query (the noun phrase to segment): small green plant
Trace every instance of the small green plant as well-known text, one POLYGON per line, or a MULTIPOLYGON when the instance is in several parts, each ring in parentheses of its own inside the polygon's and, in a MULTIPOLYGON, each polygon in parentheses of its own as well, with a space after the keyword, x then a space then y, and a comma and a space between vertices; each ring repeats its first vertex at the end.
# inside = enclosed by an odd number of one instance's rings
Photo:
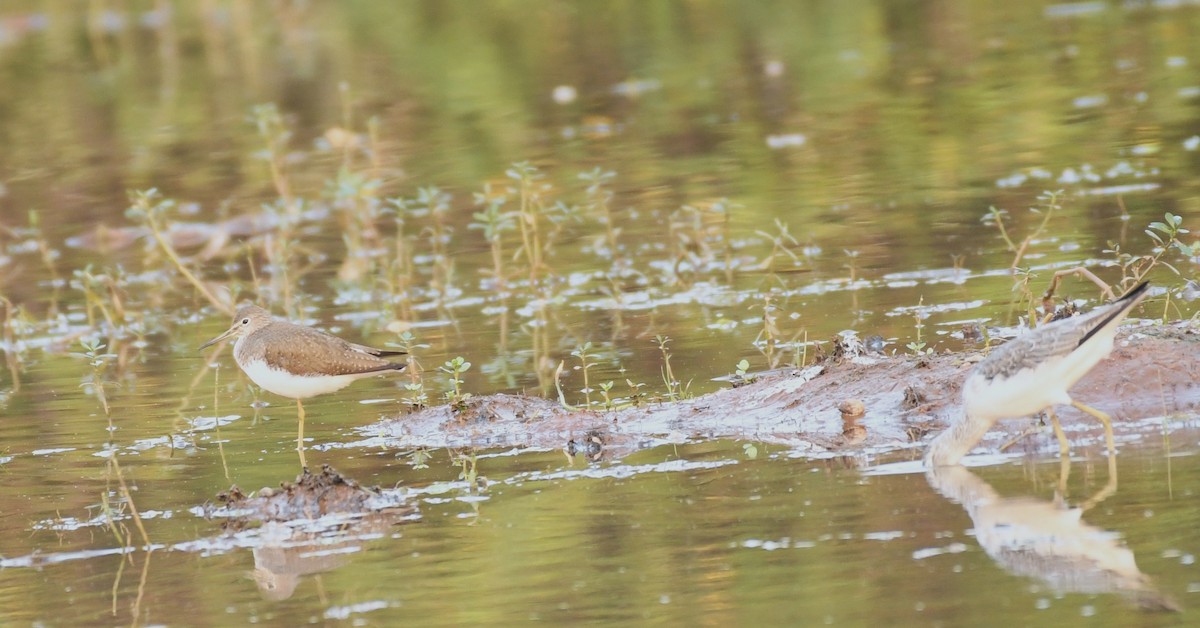
POLYGON ((56 263, 60 252, 51 248, 40 225, 40 214, 38 210, 32 208, 28 213, 28 231, 30 236, 36 244, 40 257, 50 276, 49 284, 52 288, 49 306, 49 312, 52 316, 58 314, 58 306, 60 279, 56 263))
POLYGON ((925 325, 923 321, 928 315, 924 312, 923 303, 923 297, 921 297, 917 308, 914 314, 914 324, 916 336, 915 340, 905 346, 918 357, 932 355, 935 350, 926 347, 926 343, 922 339, 922 331, 925 325))
POLYGON ((909 342, 906 346, 914 355, 918 356, 931 355, 935 351, 931 348, 927 348, 925 342, 913 341, 915 342, 909 342))
POLYGON ((380 256, 374 253, 382 244, 377 224, 384 211, 384 206, 379 197, 381 181, 371 178, 367 173, 354 171, 344 164, 339 170, 335 179, 327 182, 325 192, 338 216, 346 253, 338 272, 339 278, 348 282, 357 281, 364 277, 375 275, 375 259, 380 256))
POLYGON ((614 409, 614 400, 611 398, 610 393, 614 385, 614 381, 609 381, 598 384, 603 398, 603 408, 610 411, 614 409))
POLYGON ((471 363, 466 361, 463 357, 459 356, 446 362, 438 369, 450 376, 451 390, 446 393, 446 399, 450 404, 453 411, 458 412, 465 410, 467 401, 471 394, 464 394, 461 389, 463 383, 462 374, 470 369, 471 363))
POLYGON ((1063 194, 1062 190, 1056 191, 1043 191, 1038 197, 1039 205, 1031 208, 1029 212, 1042 215, 1042 220, 1034 230, 1023 239, 1019 245, 1014 243, 1004 223, 1004 217, 1008 215, 1007 211, 991 207, 981 220, 986 225, 995 224, 1006 244, 1008 250, 1014 253, 1014 257, 1010 265, 1010 270, 1016 271, 1030 244, 1043 233, 1055 211, 1061 208, 1060 199, 1063 194))
POLYGON ((474 222, 470 223, 468 228, 482 231, 485 239, 489 245, 493 266, 491 273, 496 291, 503 292, 506 284, 503 263, 503 234, 517 229, 513 212, 501 211, 507 201, 507 197, 494 195, 488 185, 483 193, 475 193, 476 204, 485 207, 482 211, 473 213, 474 222))
POLYGON ((774 221, 778 234, 773 234, 760 230, 756 230, 757 234, 769 240, 773 248, 759 265, 759 269, 770 272, 774 270, 776 259, 781 256, 789 257, 794 265, 800 265, 800 258, 789 247, 799 246, 798 240, 790 234, 789 226, 777 217, 774 221))
POLYGON ((419 409, 425 407, 428 402, 428 396, 424 389, 423 383, 419 381, 417 382, 411 382, 403 384, 403 388, 407 391, 408 395, 405 401, 412 409, 419 409))
POLYGON ((424 407, 428 402, 428 397, 425 391, 421 374, 421 368, 414 355, 415 349, 423 345, 418 345, 415 335, 407 330, 400 333, 397 342, 386 345, 403 351, 407 359, 405 373, 409 378, 409 382, 402 387, 410 394, 406 401, 412 409, 417 409, 424 407))
POLYGON ((514 182, 519 200, 517 212, 518 216, 517 222, 523 243, 515 255, 524 256, 528 264, 530 283, 536 284, 545 266, 543 259, 545 252, 543 241, 544 235, 542 231, 541 218, 545 204, 543 196, 549 189, 549 185, 542 180, 546 177, 538 169, 528 162, 519 162, 513 164, 505 173, 508 178, 514 182))
POLYGON ((433 455, 431 451, 424 447, 418 447, 410 451, 397 454, 397 458, 402 457, 407 457, 411 468, 416 469, 425 469, 429 468, 428 461, 432 459, 433 455))
POLYGON ((631 380, 627 378, 625 381, 630 390, 629 400, 633 407, 639 407, 646 401, 646 393, 640 390, 647 385, 644 383, 635 383, 631 380))
MULTIPOLYGON (((21 371, 22 345, 17 343, 18 329, 20 325, 21 309, 4 296, 0 296, 0 302, 5 308, 5 314, 0 339, 5 347, 4 353, 11 378, 11 388, 9 392, 15 393, 20 391, 21 383, 20 375, 21 371)), ((0 410, 4 409, 4 399, 0 399, 0 410)))
POLYGON ((1030 286, 1037 275, 1028 268, 1014 267, 1011 271, 1014 282, 1012 290, 1015 294, 1015 302, 1024 312, 1032 328, 1038 319, 1036 309, 1036 298, 1030 286))
POLYGON ((145 544, 146 551, 152 551, 152 547, 141 518, 119 464, 119 453, 111 443, 111 439, 116 429, 113 423, 111 409, 107 396, 105 374, 108 362, 117 356, 102 351, 107 347, 96 339, 84 339, 80 341, 83 352, 74 352, 70 355, 85 360, 91 369, 91 373, 79 387, 89 389, 99 401, 106 418, 108 435, 110 441, 107 452, 107 467, 111 477, 115 476, 118 483, 118 491, 124 503, 114 506, 109 499, 109 489, 101 493, 101 502, 108 526, 124 547, 132 547, 132 536, 123 524, 118 525, 126 505, 145 544))
POLYGON ((265 143, 265 148, 256 155, 267 162, 273 184, 288 214, 294 216, 298 213, 298 208, 294 202, 286 167, 287 166, 288 146, 292 133, 287 127, 277 106, 271 102, 254 106, 251 111, 250 120, 255 126, 260 137, 265 143))
POLYGON ((104 413, 109 420, 109 429, 110 433, 115 429, 111 422, 111 413, 106 391, 106 382, 104 378, 104 372, 109 361, 116 357, 114 354, 101 352, 107 347, 96 339, 85 339, 79 341, 84 351, 80 352, 74 352, 70 355, 85 360, 91 369, 91 374, 80 384, 81 388, 89 389, 100 403, 104 413))
POLYGON ((134 191, 131 195, 132 204, 126 211, 126 216, 135 222, 145 225, 151 232, 152 237, 176 268, 201 295, 220 311, 232 315, 234 310, 229 304, 216 297, 208 288, 187 266, 166 238, 162 222, 175 207, 175 201, 163 198, 155 188, 141 191, 134 191))
POLYGON ((616 224, 611 205, 614 194, 607 186, 616 175, 615 171, 605 171, 597 167, 590 171, 578 174, 578 178, 587 183, 585 193, 587 200, 587 208, 592 214, 603 217, 605 228, 605 248, 608 259, 616 259, 618 247, 617 238, 621 230, 616 224))
POLYGON ((1173 265, 1162 259, 1168 251, 1174 250, 1189 258, 1200 254, 1200 244, 1194 243, 1188 246, 1179 237, 1191 232, 1182 227, 1182 216, 1166 212, 1162 222, 1154 221, 1144 231, 1153 241, 1155 245, 1151 254, 1136 256, 1121 251, 1120 245, 1110 241, 1105 252, 1113 255, 1122 273, 1122 277, 1118 285, 1122 291, 1128 290, 1144 279, 1155 266, 1161 264, 1177 275, 1181 275, 1180 271, 1173 265))
POLYGON ((858 271, 858 260, 861 254, 859 250, 842 249, 847 258, 847 262, 844 266, 849 272, 849 282, 853 283, 857 281, 858 271))
POLYGON ((432 273, 430 285, 436 293, 439 312, 447 319, 453 319, 452 313, 445 306, 445 299, 452 290, 455 265, 453 257, 448 251, 454 229, 448 222, 450 211, 451 196, 435 187, 426 187, 418 190, 418 194, 415 200, 416 211, 431 217, 434 224, 422 228, 421 235, 430 246, 430 253, 432 260, 432 273))
POLYGON ((598 354, 591 353, 592 348, 592 344, 589 340, 570 354, 579 360, 581 364, 575 367, 575 370, 581 370, 583 374, 584 387, 579 391, 585 393, 585 401, 586 407, 590 408, 592 404, 590 397, 591 388, 589 382, 589 369, 596 365, 596 359, 600 357, 598 354))
POLYGON ((750 367, 750 364, 748 360, 742 359, 735 365, 735 374, 741 383, 752 383, 756 378, 752 375, 747 374, 750 367))
POLYGON ((778 359, 782 356, 777 356, 775 350, 779 339, 782 334, 778 324, 778 307, 773 303, 774 295, 770 292, 763 292, 762 315, 762 327, 753 343, 766 356, 768 368, 775 368, 778 364, 778 359))
POLYGON ((668 347, 671 338, 660 335, 655 335, 655 341, 663 358, 663 365, 661 368, 661 373, 666 389, 667 398, 671 401, 677 401, 683 396, 682 384, 674 375, 670 360, 671 356, 668 347))
POLYGON ((110 337, 115 334, 120 322, 124 317, 122 300, 117 291, 115 282, 108 274, 100 273, 94 273, 92 265, 88 264, 85 268, 73 271, 73 279, 71 286, 81 291, 84 296, 89 328, 96 329, 96 312, 98 311, 107 324, 107 333, 110 337))

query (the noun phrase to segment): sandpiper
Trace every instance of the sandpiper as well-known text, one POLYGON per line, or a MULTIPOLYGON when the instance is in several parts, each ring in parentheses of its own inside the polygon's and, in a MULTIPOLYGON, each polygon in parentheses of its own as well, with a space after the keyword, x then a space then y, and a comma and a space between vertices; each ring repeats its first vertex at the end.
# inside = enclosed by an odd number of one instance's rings
MULTIPOLYGON (((1109 305, 1097 308, 1088 314, 1049 323, 1024 334, 994 350, 976 366, 963 385, 964 415, 932 441, 924 457, 927 466, 955 465, 969 452, 997 420, 1031 415, 1059 404, 1072 406, 1097 418, 1104 426, 1106 442, 1110 456, 1115 450, 1110 418, 1105 413, 1073 400, 1067 390, 1111 352, 1117 327, 1133 308, 1147 296, 1148 283, 1143 282, 1109 305)), ((1069 454, 1069 446, 1060 424, 1051 411, 1051 420, 1064 458, 1069 454)))
POLYGON ((255 384, 273 393, 296 400, 299 421, 297 447, 302 465, 307 468, 304 452, 303 437, 305 412, 301 400, 310 397, 339 390, 359 379, 405 369, 406 364, 388 361, 385 357, 403 355, 404 351, 387 351, 351 343, 321 331, 289 322, 273 319, 268 310, 249 304, 238 309, 228 330, 200 347, 205 348, 232 336, 236 336, 233 352, 236 363, 255 384))

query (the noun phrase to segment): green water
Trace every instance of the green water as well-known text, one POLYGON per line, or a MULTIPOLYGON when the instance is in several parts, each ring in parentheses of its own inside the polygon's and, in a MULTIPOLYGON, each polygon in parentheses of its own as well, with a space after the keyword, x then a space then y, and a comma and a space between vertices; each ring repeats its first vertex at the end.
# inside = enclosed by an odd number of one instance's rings
MULTIPOLYGON (((411 453, 363 443, 362 427, 402 417, 419 381, 429 403, 443 403, 448 378, 436 368, 457 355, 470 360, 464 391, 554 396, 553 370, 562 361, 564 396, 577 405, 587 401, 575 351, 591 342, 590 397, 611 380, 615 399, 705 394, 743 358, 753 370, 815 358, 841 329, 885 337, 889 351, 963 349, 963 324, 1016 325, 1028 302, 1008 269, 1016 256, 984 214, 998 207, 1015 245, 1039 226, 1042 191, 1061 190, 1060 203, 1016 263, 1038 297, 1054 269, 1086 265, 1112 284, 1124 276, 1112 247, 1136 256, 1155 254, 1146 227, 1170 211, 1194 231, 1200 203, 1198 8, 1108 3, 735 2, 65 3, 13 0, 0 7, 0 349, 0 622, 7 625, 325 623, 450 625, 523 622, 1023 625, 1091 622, 1117 626, 1187 624, 1197 603, 1196 416, 1147 421, 1141 439, 1121 446, 1118 490, 1082 515, 1084 537, 1110 539, 1120 563, 1135 559, 1144 587, 1074 589, 1052 569, 1015 568, 968 512, 904 461, 912 452, 813 460, 767 445, 723 440, 652 446, 621 460, 590 464, 555 451, 432 450, 424 468, 411 453), (218 300, 257 300, 278 313, 381 347, 412 332, 413 378, 368 381, 306 403, 309 456, 417 508, 404 519, 229 531, 203 507, 232 484, 255 490, 296 476, 294 403, 250 387, 227 353, 196 352, 229 321, 145 233, 126 243, 95 228, 132 228, 129 191, 152 188, 176 202, 162 224, 204 230, 192 241, 173 239, 186 266, 218 300), (504 212, 520 205, 519 182, 505 174, 519 161, 535 166, 524 189, 540 202, 544 263, 532 268, 516 222, 501 233, 500 286, 474 194, 507 194, 504 212), (251 233, 210 229, 250 214, 286 220, 251 233), (1152 590, 1183 613, 1139 611, 1152 590), (261 135, 262 104, 276 104, 281 126, 261 135), (140 513, 153 551, 145 551, 126 494, 140 513), (105 344, 94 370, 81 340, 105 344), (460 478, 472 455, 482 486, 460 478), (673 387, 656 336, 668 337, 673 387), (596 189, 578 175, 611 172, 596 189), (285 188, 271 175, 270 154, 281 164, 285 188)), ((1048 455, 1003 459, 973 472, 1005 498, 1035 500, 1038 521, 1050 520, 1059 465, 1048 455)), ((1196 279, 1197 260, 1170 249, 1148 276, 1162 289, 1139 316, 1185 318, 1196 312, 1184 282, 1196 279)), ((1082 505, 1108 478, 1094 448, 1083 448, 1071 470, 1068 504, 1082 505)), ((1060 295, 1097 303, 1097 289, 1071 278, 1060 295)))

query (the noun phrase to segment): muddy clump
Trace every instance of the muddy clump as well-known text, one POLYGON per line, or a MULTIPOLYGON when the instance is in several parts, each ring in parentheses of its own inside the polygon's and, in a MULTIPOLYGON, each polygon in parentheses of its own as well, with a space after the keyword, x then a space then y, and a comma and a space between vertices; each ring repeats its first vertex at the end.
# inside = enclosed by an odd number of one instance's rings
POLYGON ((300 519, 314 519, 333 514, 371 514, 415 510, 415 506, 405 504, 395 496, 389 497, 377 488, 367 488, 339 473, 327 464, 319 473, 311 473, 306 469, 292 482, 282 482, 278 488, 265 487, 251 495, 247 495, 236 485, 217 495, 217 503, 229 510, 234 519, 260 521, 290 521, 300 519))

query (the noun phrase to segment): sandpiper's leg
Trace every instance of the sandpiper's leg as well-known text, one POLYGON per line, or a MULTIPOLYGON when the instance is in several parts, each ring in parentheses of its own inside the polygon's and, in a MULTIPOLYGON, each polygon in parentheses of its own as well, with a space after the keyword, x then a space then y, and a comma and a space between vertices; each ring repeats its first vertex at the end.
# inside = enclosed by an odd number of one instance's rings
MULTIPOLYGON (((1076 401, 1072 401, 1072 406, 1098 419, 1104 426, 1107 450, 1110 455, 1115 453, 1114 435, 1111 424, 1111 419, 1106 413, 1076 401)), ((1110 460, 1110 466, 1113 464, 1110 460)))
POLYGON ((1108 454, 1108 479, 1104 487, 1080 506, 1081 510, 1085 512, 1115 493, 1117 488, 1117 469, 1115 452, 1110 450, 1108 454))
POLYGON ((308 467, 305 456, 303 440, 305 413, 300 399, 297 399, 298 417, 297 449, 303 468, 307 469, 308 467))
POLYGON ((1052 408, 1047 408, 1045 411, 1050 420, 1056 437, 1059 443, 1060 449, 1060 457, 1064 458, 1069 458, 1069 443, 1061 426, 1061 424, 1052 408))
POLYGON ((1054 501, 1055 505, 1061 508, 1065 507, 1065 501, 1067 494, 1067 486, 1070 473, 1070 468, 1071 462, 1069 456, 1062 456, 1060 459, 1060 473, 1054 501))

